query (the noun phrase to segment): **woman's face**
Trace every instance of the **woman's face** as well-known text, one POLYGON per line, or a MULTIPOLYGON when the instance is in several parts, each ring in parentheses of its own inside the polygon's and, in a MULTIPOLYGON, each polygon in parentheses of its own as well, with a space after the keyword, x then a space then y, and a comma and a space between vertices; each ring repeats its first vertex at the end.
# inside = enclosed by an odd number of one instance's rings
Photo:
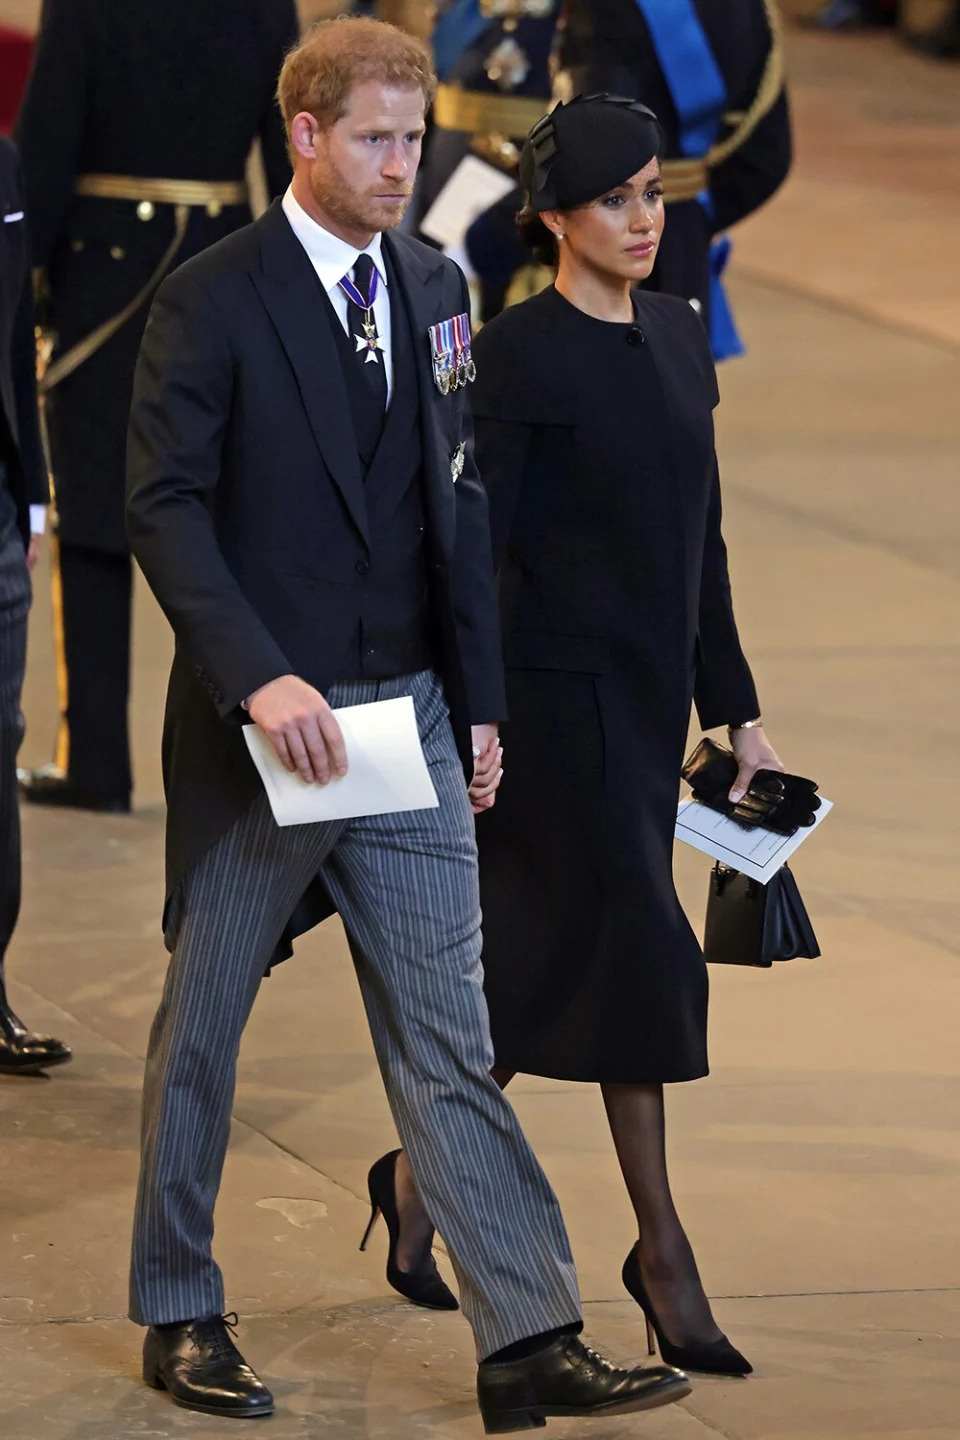
POLYGON ((568 249, 572 257, 596 271, 636 283, 648 278, 653 268, 664 227, 663 189, 659 160, 655 158, 627 182, 586 205, 566 212, 550 211, 543 215, 544 221, 555 234, 562 236, 561 255, 568 249))

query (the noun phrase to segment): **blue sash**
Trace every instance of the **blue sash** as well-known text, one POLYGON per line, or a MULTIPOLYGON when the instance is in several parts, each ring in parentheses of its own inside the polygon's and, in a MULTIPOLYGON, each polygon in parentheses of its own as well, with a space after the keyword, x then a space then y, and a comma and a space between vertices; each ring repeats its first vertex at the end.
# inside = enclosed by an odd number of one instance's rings
POLYGON ((480 13, 479 0, 456 0, 444 13, 440 14, 435 24, 432 37, 435 67, 441 81, 446 81, 461 57, 486 30, 491 22, 480 13))
MULTIPOLYGON (((727 103, 727 88, 692 0, 635 0, 645 19, 657 57, 680 121, 680 148, 685 157, 702 158, 719 138, 721 119, 727 103)), ((745 353, 744 346, 738 334, 721 278, 731 252, 731 241, 724 236, 713 243, 710 256, 710 280, 711 342, 715 358, 721 360, 745 353)), ((700 202, 709 213, 709 192, 700 195, 700 202)))

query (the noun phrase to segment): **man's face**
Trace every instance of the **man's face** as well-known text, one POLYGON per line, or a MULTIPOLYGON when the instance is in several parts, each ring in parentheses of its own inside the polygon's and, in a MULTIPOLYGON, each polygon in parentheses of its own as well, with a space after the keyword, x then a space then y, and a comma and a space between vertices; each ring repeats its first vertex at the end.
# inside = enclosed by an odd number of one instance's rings
POLYGON ((365 245, 373 234, 397 226, 409 205, 420 160, 424 128, 424 96, 419 86, 397 86, 366 80, 353 88, 346 114, 331 127, 321 130, 312 116, 301 114, 294 118, 292 136, 297 155, 295 190, 298 200, 312 199, 314 216, 345 239, 365 245), (305 180, 310 196, 302 193, 305 180))

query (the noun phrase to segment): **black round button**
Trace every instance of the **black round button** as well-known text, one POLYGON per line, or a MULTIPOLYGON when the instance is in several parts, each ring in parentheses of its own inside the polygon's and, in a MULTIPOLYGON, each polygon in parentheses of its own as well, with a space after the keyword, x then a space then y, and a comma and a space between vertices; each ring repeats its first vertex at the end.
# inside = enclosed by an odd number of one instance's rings
POLYGON ((361 575, 366 575, 369 570, 369 563, 365 561, 358 561, 355 567, 357 573, 361 575))

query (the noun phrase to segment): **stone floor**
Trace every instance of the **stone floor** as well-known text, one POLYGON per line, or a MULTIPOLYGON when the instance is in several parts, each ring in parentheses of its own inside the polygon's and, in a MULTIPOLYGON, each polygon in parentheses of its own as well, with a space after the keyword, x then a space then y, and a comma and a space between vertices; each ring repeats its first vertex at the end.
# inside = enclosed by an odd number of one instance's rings
MULTIPOLYGON (((774 738, 791 768, 817 776, 837 808, 795 867, 820 935, 824 958, 763 971, 713 974, 712 1078, 670 1094, 671 1156, 677 1194, 720 1319, 757 1365, 749 1382, 699 1380, 690 1399, 666 1412, 585 1427, 557 1421, 555 1434, 609 1440, 946 1440, 960 1436, 960 1139, 958 789, 954 719, 960 694, 960 406, 960 274, 955 263, 956 176, 960 99, 945 77, 887 44, 796 36, 791 51, 799 129, 798 174, 780 199, 742 231, 734 290, 751 356, 724 371, 721 441, 736 600, 774 738)), ((219 1436, 230 1427, 181 1412, 137 1381, 138 1334, 123 1318, 142 1055, 165 964, 157 929, 163 836, 157 751, 168 637, 149 596, 138 596, 134 708, 139 808, 129 820, 25 813, 27 885, 24 917, 11 958, 14 999, 31 1022, 62 1035, 76 1048, 75 1064, 49 1078, 0 1084, 0 1433, 4 1440, 114 1440, 219 1436)), ((361 1256, 366 1166, 394 1141, 340 930, 331 923, 265 986, 247 1036, 216 1241, 247 1352, 277 1391, 276 1440, 456 1440, 478 1435, 469 1335, 461 1318, 423 1315, 393 1297, 383 1279, 384 1234, 361 1256)), ((632 1226, 595 1090, 530 1079, 517 1085, 516 1106, 562 1200, 579 1263, 590 1335, 621 1358, 642 1350, 642 1327, 617 1278, 632 1226)), ((41 576, 27 692, 27 762, 48 758, 54 715, 47 608, 41 576)), ((687 851, 677 856, 681 893, 694 919, 702 914, 708 862, 687 851)))

